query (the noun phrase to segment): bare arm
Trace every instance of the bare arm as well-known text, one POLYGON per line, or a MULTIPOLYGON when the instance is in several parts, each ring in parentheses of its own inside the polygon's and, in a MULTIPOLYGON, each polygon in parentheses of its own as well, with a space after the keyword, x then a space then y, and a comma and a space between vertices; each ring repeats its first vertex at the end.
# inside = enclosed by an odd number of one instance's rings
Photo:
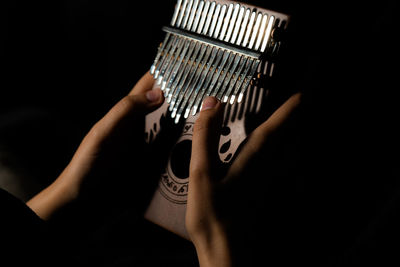
POLYGON ((68 165, 57 179, 50 185, 27 202, 27 205, 43 219, 47 220, 51 217, 53 213, 77 198, 79 194, 82 183, 93 170, 99 154, 104 154, 108 152, 103 150, 103 143, 112 141, 114 132, 122 130, 125 120, 134 121, 138 118, 144 117, 148 113, 154 110, 160 106, 164 100, 160 89, 151 90, 153 85, 153 78, 147 72, 138 82, 129 94, 118 102, 101 120, 96 123, 85 137, 68 165))
POLYGON ((224 177, 218 177, 221 175, 218 152, 219 137, 218 133, 222 123, 223 108, 220 102, 211 97, 206 99, 199 117, 195 123, 192 144, 192 153, 190 165, 188 200, 186 214, 186 227, 190 237, 195 246, 201 267, 227 267, 236 265, 226 222, 219 213, 220 209, 216 207, 216 200, 221 188, 234 179, 243 179, 245 175, 244 171, 249 163, 258 153, 272 134, 282 127, 296 109, 300 102, 301 94, 295 94, 286 101, 272 116, 252 132, 236 158, 226 173, 224 177))

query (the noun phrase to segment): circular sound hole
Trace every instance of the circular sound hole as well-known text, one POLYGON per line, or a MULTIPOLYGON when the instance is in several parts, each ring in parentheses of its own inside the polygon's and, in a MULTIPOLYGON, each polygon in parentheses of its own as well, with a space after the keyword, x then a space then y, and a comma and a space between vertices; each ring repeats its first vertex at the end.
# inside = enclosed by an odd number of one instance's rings
POLYGON ((185 179, 189 177, 189 167, 191 155, 191 140, 183 140, 183 141, 177 144, 174 148, 172 152, 171 159, 170 158, 172 172, 177 178, 181 179, 185 179))

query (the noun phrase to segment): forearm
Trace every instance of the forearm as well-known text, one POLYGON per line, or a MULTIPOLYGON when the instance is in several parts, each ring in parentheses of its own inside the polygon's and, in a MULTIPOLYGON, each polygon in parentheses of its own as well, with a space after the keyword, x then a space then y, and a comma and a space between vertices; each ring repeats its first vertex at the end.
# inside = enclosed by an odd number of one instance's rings
POLYGON ((79 193, 81 184, 90 171, 93 162, 98 148, 98 136, 100 134, 95 126, 91 130, 83 140, 70 162, 58 178, 54 182, 39 193, 26 203, 38 216, 47 221, 56 211, 76 199, 79 193))

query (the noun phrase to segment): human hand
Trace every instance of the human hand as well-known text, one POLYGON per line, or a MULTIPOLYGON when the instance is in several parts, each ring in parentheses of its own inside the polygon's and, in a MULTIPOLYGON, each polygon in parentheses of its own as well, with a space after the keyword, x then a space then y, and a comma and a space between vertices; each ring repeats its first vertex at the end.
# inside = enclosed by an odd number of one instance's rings
POLYGON ((190 167, 188 199, 186 213, 186 228, 198 254, 199 261, 201 266, 233 266, 233 253, 228 235, 229 229, 229 218, 232 219, 232 214, 227 214, 233 209, 220 204, 229 204, 234 201, 235 193, 223 194, 229 189, 230 183, 243 179, 252 161, 257 157, 274 134, 287 122, 299 105, 301 94, 297 93, 292 96, 263 123, 252 132, 248 137, 230 166, 227 170, 221 165, 218 154, 219 137, 218 133, 222 125, 223 106, 216 98, 209 97, 204 101, 202 110, 194 126, 192 142, 192 153, 190 167))
MULTIPOLYGON (((163 94, 160 89, 151 90, 153 86, 154 80, 150 74, 146 73, 138 82, 127 96, 123 98, 100 120, 95 124, 84 138, 68 165, 57 179, 49 186, 37 195, 27 202, 27 205, 39 215, 42 219, 49 219, 54 212, 78 197, 83 183, 90 177, 102 172, 107 169, 107 165, 110 159, 115 156, 115 152, 119 146, 123 147, 127 143, 131 141, 135 142, 134 147, 140 147, 139 143, 143 142, 143 122, 145 115, 161 106, 164 100, 163 94), (130 134, 137 133, 136 139, 130 134)), ((133 153, 139 153, 142 151, 133 151, 133 153)))

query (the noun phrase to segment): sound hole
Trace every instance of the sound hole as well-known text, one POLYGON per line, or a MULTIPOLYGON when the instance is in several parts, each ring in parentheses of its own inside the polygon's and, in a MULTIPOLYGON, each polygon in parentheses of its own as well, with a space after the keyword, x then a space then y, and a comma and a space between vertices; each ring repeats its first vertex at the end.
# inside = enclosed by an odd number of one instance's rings
POLYGON ((183 141, 177 144, 174 148, 170 159, 172 172, 177 178, 181 179, 185 179, 189 177, 189 167, 191 155, 191 147, 192 143, 191 140, 183 140, 183 141))

